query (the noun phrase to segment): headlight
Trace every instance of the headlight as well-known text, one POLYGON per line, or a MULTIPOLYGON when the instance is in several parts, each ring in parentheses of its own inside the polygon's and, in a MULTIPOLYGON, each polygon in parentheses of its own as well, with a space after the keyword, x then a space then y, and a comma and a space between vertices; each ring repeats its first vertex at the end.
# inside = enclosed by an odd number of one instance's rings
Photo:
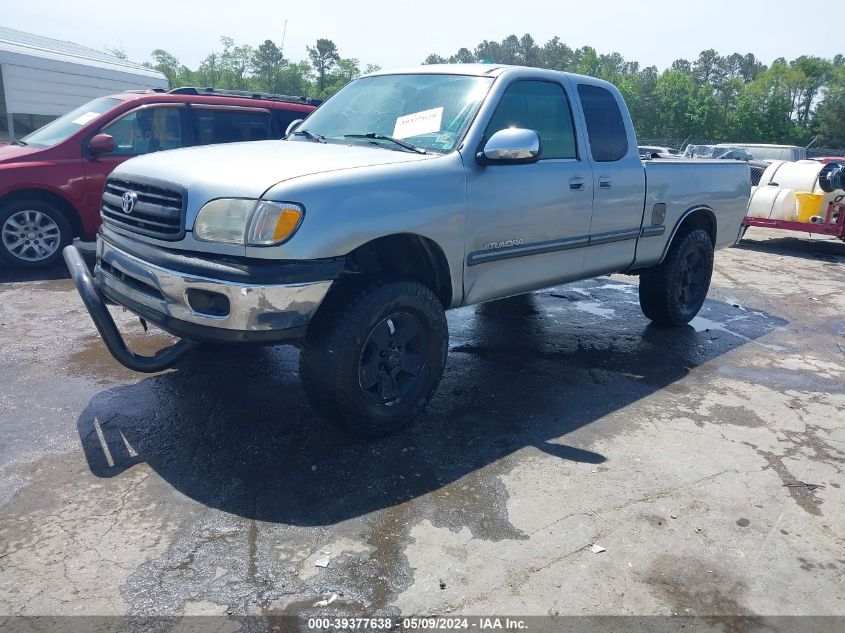
POLYGON ((256 200, 244 199, 217 199, 209 202, 203 206, 195 221, 194 228, 194 236, 201 240, 239 244, 244 244, 244 239, 247 222, 252 211, 256 204, 256 200))
POLYGON ((271 245, 281 243, 291 236, 299 226, 304 214, 304 210, 300 205, 284 202, 259 201, 256 206, 250 222, 247 243, 251 245, 271 245))
POLYGON ((244 199, 217 199, 206 203, 199 212, 194 225, 194 236, 201 240, 236 244, 259 245, 271 245, 280 244, 291 236, 299 226, 304 215, 303 206, 294 203, 244 199))

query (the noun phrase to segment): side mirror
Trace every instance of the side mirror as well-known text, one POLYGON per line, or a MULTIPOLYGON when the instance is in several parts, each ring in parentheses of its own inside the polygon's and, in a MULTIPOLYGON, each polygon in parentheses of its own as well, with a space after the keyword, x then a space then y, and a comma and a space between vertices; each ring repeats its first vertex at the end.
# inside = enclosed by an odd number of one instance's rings
POLYGON ((493 134, 476 157, 480 164, 517 164, 532 163, 538 161, 541 156, 541 140, 538 133, 534 130, 519 128, 509 128, 500 130, 493 134))
POLYGON ((108 134, 101 133, 94 136, 89 142, 88 149, 92 154, 96 155, 109 153, 115 150, 115 142, 113 137, 108 134))
POLYGON ((286 129, 285 134, 286 137, 293 133, 305 119, 296 119, 290 123, 286 129))

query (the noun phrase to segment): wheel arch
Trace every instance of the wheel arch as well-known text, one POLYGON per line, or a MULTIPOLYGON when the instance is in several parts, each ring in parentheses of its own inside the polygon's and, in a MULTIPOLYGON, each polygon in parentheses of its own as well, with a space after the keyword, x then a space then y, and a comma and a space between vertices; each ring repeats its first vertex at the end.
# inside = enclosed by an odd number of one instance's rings
POLYGON ((75 207, 61 194, 51 190, 33 187, 13 190, 0 197, 0 209, 11 203, 24 200, 37 200, 55 206, 65 217, 71 225, 72 232, 74 237, 82 237, 83 233, 83 227, 81 218, 75 207))
POLYGON ((703 228, 708 234, 715 249, 717 233, 717 221, 715 213, 712 208, 706 205, 699 205, 687 209, 679 218, 675 224, 669 238, 666 243, 658 263, 663 262, 671 245, 676 237, 696 228, 703 228))
POLYGON ((347 254, 343 274, 398 274, 404 278, 419 282, 431 289, 446 309, 451 305, 453 298, 453 290, 449 264, 443 249, 432 239, 413 233, 398 233, 379 237, 364 243, 347 254))

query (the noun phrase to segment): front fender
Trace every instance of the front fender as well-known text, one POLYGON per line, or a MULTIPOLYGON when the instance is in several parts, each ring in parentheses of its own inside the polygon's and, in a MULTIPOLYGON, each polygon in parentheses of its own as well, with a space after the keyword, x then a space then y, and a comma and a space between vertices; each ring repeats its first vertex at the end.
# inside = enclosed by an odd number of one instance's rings
POLYGON ((303 177, 281 183, 264 194, 267 199, 297 201, 305 206, 305 217, 299 230, 288 242, 277 247, 246 247, 248 257, 270 257, 284 259, 315 259, 346 255, 360 246, 377 238, 397 234, 414 234, 430 239, 442 249, 449 265, 451 281, 454 289, 462 288, 465 242, 466 178, 460 154, 454 153, 422 161, 335 171, 303 177))

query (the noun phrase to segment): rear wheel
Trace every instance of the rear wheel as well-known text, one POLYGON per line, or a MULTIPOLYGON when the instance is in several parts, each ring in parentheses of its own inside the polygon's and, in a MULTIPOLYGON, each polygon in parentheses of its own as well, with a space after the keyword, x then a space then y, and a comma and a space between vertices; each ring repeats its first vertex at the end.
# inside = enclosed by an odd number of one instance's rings
POLYGON ((641 274, 639 290, 640 305, 645 316, 657 324, 677 326, 686 324, 695 317, 703 304, 708 291, 712 274, 714 249, 710 236, 704 229, 696 228, 675 237, 663 262, 641 274))
POLYGON ((6 204, 0 211, 0 260, 14 266, 34 268, 52 265, 61 257, 62 249, 72 241, 72 230, 70 224, 64 214, 51 204, 37 200, 23 200, 6 204))
POLYGON ((333 290, 310 324, 300 357, 300 371, 306 394, 313 408, 326 418, 359 435, 373 437, 390 434, 407 426, 423 411, 441 380, 448 348, 448 331, 443 307, 430 289, 415 281, 357 283, 333 290))

